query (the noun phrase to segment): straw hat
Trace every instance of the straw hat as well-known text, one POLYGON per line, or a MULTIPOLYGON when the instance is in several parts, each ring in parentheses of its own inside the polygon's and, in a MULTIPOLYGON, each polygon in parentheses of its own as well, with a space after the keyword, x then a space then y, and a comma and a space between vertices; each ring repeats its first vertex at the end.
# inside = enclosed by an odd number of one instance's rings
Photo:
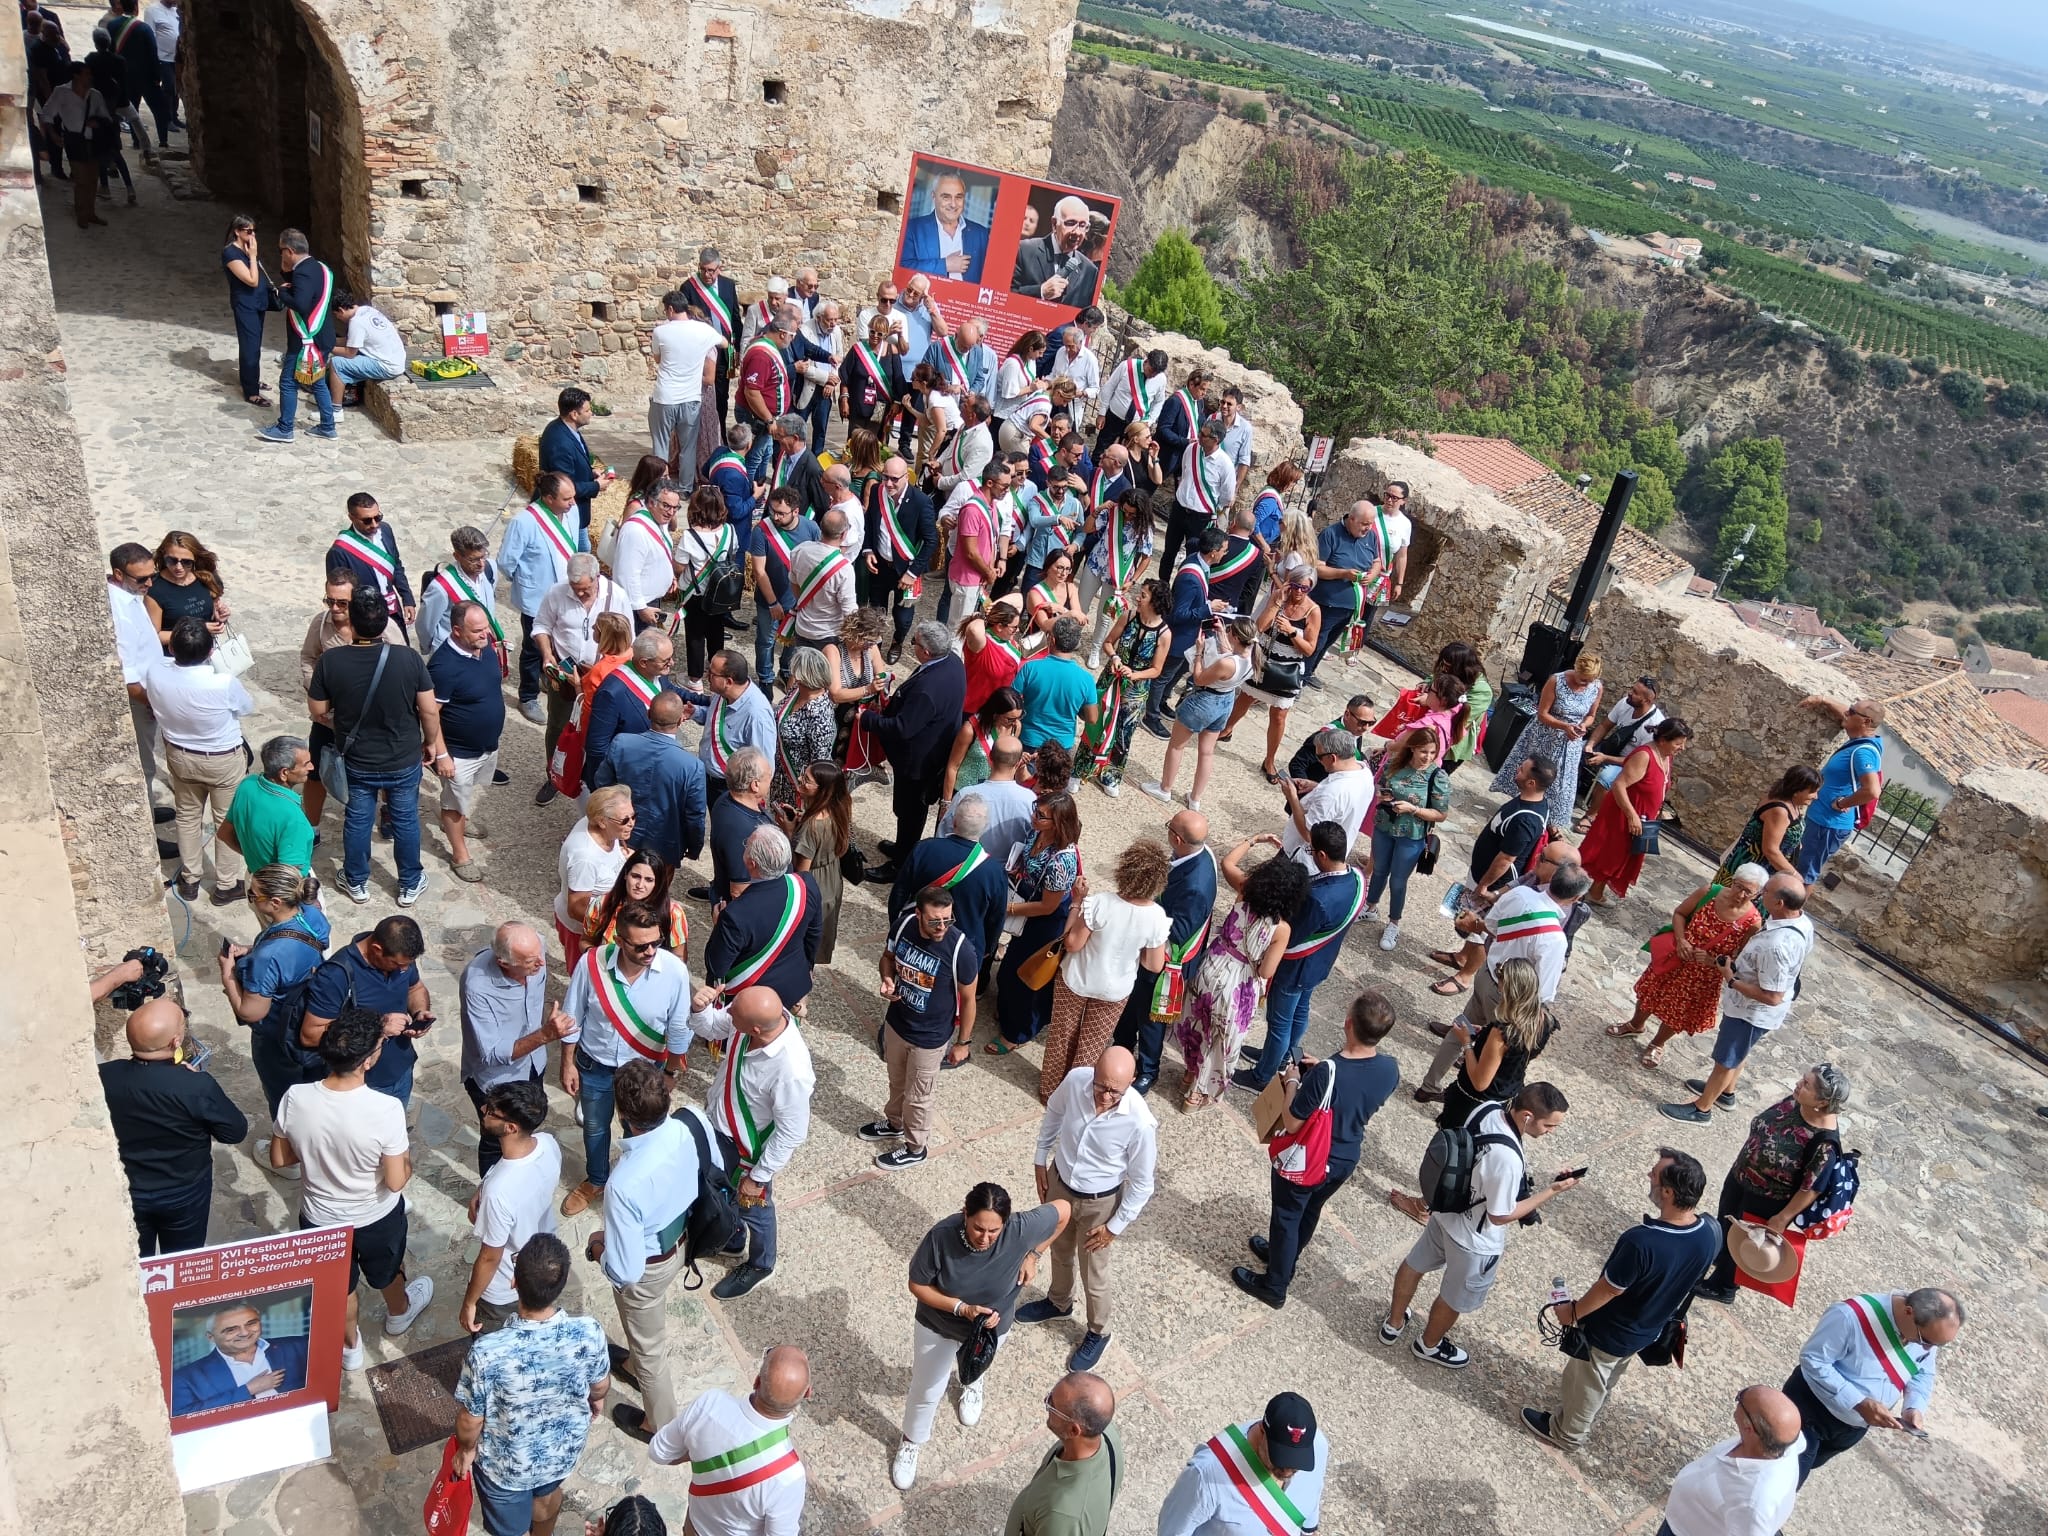
POLYGON ((1728 1252, 1738 1268, 1752 1279, 1764 1284, 1777 1284, 1793 1277, 1800 1270, 1801 1256, 1797 1248, 1764 1226, 1738 1221, 1730 1224, 1726 1240, 1728 1252))

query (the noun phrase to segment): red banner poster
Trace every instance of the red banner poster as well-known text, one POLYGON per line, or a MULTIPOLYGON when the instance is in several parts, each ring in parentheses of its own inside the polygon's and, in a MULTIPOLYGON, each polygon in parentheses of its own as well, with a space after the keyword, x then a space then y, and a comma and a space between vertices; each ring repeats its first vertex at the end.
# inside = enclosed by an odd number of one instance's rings
POLYGON ((1080 308, 1099 301, 1121 204, 1117 197, 918 153, 912 159, 893 276, 900 287, 914 272, 927 274, 939 309, 951 324, 973 315, 985 322, 987 343, 1001 356, 1028 329, 1049 332, 1072 319, 1080 308))
POLYGON ((338 1406, 352 1228, 343 1226, 291 1232, 140 1260, 140 1276, 175 1436, 323 1402, 330 1412, 338 1406))

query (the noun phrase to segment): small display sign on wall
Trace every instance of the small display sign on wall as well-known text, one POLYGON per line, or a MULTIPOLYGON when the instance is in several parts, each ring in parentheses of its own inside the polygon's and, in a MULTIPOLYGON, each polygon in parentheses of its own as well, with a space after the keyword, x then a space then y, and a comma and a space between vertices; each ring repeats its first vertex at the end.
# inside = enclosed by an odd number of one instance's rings
POLYGON ((482 358, 490 354, 487 314, 481 311, 443 313, 440 317, 444 357, 482 358))

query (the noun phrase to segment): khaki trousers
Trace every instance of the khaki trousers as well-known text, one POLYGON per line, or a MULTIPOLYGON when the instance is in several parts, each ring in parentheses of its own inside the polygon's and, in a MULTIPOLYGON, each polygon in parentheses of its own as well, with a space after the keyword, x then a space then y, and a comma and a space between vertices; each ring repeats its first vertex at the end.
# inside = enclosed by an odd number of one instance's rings
MULTIPOLYGON (((1468 999, 1462 1013, 1474 1039, 1498 1014, 1500 999, 1499 985, 1488 966, 1482 964, 1473 981, 1468 999)), ((1466 1044, 1454 1035, 1441 1041, 1421 1086, 1437 1090, 1453 1074, 1466 1044)))
MULTIPOLYGON (((225 821, 236 789, 244 775, 244 756, 239 749, 216 755, 195 754, 168 742, 164 745, 166 765, 174 796, 181 876, 198 881, 203 870, 205 811, 211 806, 216 824, 225 821)), ((241 879, 244 867, 241 857, 216 839, 214 846, 215 889, 226 889, 241 879)))
POLYGON ((921 1048, 911 1045, 892 1025, 883 1025, 883 1051, 888 1073, 889 1092, 883 1115, 890 1124, 903 1130, 910 1151, 927 1150, 937 1079, 947 1047, 921 1048))
POLYGON ((1588 1345, 1590 1359, 1567 1358, 1560 1389, 1560 1407, 1552 1425, 1554 1437, 1567 1445, 1580 1446, 1586 1441, 1607 1397, 1626 1371, 1633 1357, 1610 1355, 1588 1345))
POLYGON ((1070 1201, 1072 1209, 1070 1220, 1052 1247, 1048 1299, 1063 1311, 1071 1307, 1077 1263, 1086 1304, 1086 1323, 1090 1333, 1106 1334, 1110 1308, 1107 1282, 1111 1249, 1085 1250, 1082 1241, 1097 1228, 1105 1226, 1121 1204, 1121 1192, 1082 1200, 1063 1179, 1056 1165, 1048 1165, 1048 1198, 1070 1201))
POLYGON ((650 1261, 641 1279, 630 1286, 613 1286, 615 1302, 627 1343, 632 1369, 640 1384, 646 1423, 657 1429, 677 1416, 678 1407, 668 1368, 667 1291, 685 1264, 680 1244, 674 1254, 664 1261, 650 1261))

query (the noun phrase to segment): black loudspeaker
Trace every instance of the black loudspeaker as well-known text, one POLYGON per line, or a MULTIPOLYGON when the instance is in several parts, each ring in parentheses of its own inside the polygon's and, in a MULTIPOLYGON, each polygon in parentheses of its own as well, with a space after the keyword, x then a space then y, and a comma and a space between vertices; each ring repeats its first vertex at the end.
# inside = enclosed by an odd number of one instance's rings
POLYGON ((1519 671, 1521 678, 1540 689, 1543 682, 1556 673, 1566 670, 1576 661, 1582 648, 1582 641, 1570 638, 1565 630, 1538 622, 1530 627, 1519 671))
POLYGON ((1496 773, 1506 764, 1520 737, 1535 718, 1538 691, 1521 683, 1509 683, 1495 700, 1489 712, 1479 745, 1487 766, 1496 773))

